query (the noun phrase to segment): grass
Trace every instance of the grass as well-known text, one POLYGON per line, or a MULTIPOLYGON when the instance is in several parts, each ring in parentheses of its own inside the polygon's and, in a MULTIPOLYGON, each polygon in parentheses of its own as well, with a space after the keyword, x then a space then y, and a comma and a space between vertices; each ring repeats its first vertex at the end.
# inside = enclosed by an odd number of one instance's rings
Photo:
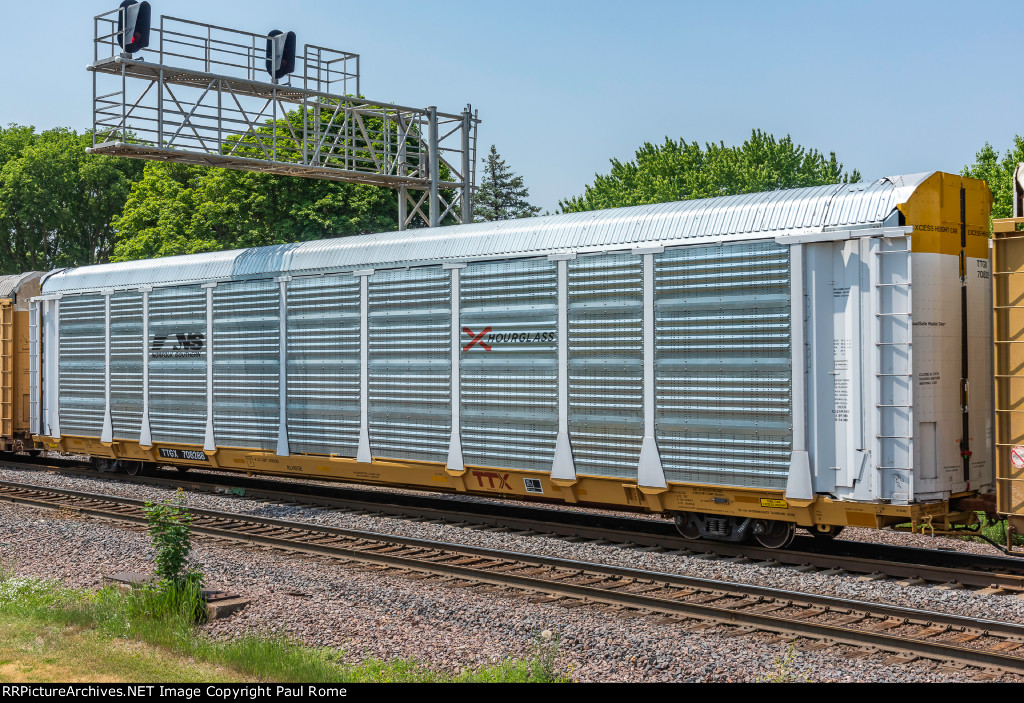
MULTIPOLYGON (((1007 519, 999 520, 990 524, 982 511, 977 514, 982 526, 976 533, 967 532, 956 535, 945 535, 952 537, 957 537, 968 541, 985 542, 990 541, 1005 548, 1007 540, 1007 519)), ((1024 546, 1024 535, 1014 535, 1013 546, 1018 547, 1024 546)), ((894 527, 909 530, 912 524, 908 522, 897 525, 894 527)))
POLYGON ((172 594, 145 589, 125 595, 112 588, 93 591, 66 588, 56 582, 13 576, 0 570, 0 681, 121 681, 256 681, 345 683, 368 682, 548 682, 569 681, 556 667, 558 639, 546 631, 538 637, 531 656, 525 660, 506 660, 488 668, 451 675, 436 672, 413 660, 367 660, 358 664, 344 663, 343 652, 312 648, 279 635, 250 634, 227 641, 213 640, 196 630, 195 619, 198 591, 172 594))
MULTIPOLYGON (((999 545, 1006 546, 1007 542, 1007 520, 1003 519, 991 524, 985 523, 984 513, 979 514, 984 524, 980 532, 980 534, 999 545)), ((1014 535, 1013 544, 1015 547, 1024 546, 1024 535, 1014 535)), ((974 536, 969 539, 978 540, 974 536)))

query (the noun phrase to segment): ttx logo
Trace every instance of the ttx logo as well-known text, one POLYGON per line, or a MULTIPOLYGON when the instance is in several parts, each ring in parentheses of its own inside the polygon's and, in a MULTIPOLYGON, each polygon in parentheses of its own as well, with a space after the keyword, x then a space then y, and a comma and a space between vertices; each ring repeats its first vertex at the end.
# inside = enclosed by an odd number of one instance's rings
MULTIPOLYGON (((198 351, 202 349, 205 341, 205 336, 200 333, 194 333, 190 334, 182 333, 177 333, 175 336, 177 343, 166 351, 198 351)), ((155 352, 164 350, 165 344, 171 335, 155 335, 151 345, 151 352, 155 352)))
POLYGON ((472 475, 478 479, 479 487, 484 488, 484 479, 487 479, 489 488, 494 489, 507 489, 511 490, 511 485, 508 483, 509 473, 501 474, 496 472, 480 471, 471 471, 472 475))

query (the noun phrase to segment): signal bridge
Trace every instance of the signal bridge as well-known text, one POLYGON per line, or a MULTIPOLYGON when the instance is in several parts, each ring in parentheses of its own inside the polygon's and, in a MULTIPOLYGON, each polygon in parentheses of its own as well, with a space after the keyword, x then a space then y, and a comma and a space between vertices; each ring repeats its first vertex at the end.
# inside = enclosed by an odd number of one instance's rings
POLYGON ((358 55, 308 44, 297 56, 294 33, 257 34, 161 15, 158 26, 150 25, 148 4, 126 0, 121 8, 94 17, 93 100, 93 144, 90 153, 385 186, 399 190, 399 230, 419 222, 428 226, 471 221, 478 119, 469 105, 458 114, 439 112, 436 107, 415 108, 361 98, 358 55))

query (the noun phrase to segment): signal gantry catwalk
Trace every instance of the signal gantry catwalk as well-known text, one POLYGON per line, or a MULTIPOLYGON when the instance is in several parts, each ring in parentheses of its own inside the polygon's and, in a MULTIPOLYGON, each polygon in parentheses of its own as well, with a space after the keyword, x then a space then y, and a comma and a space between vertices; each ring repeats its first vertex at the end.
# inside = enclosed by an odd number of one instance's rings
POLYGON ((479 118, 469 105, 459 114, 364 99, 360 92, 359 55, 305 43, 299 56, 295 32, 253 33, 161 15, 158 25, 151 24, 149 4, 126 0, 120 8, 94 17, 93 98, 93 153, 383 186, 399 190, 399 230, 419 223, 429 226, 471 222, 479 118))

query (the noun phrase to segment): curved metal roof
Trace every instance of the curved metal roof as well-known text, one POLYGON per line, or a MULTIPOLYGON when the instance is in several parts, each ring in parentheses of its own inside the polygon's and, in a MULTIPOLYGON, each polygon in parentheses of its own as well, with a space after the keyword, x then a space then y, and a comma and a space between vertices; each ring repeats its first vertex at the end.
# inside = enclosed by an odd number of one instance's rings
POLYGON ((354 236, 283 245, 92 266, 53 272, 44 283, 42 294, 180 284, 282 275, 304 275, 328 272, 543 255, 556 252, 610 251, 657 245, 670 246, 776 237, 781 235, 817 233, 837 229, 879 226, 928 174, 917 174, 867 183, 841 184, 522 219, 354 236))
POLYGON ((23 282, 32 279, 33 277, 38 278, 45 274, 42 272, 27 272, 25 273, 0 276, 0 299, 15 299, 19 288, 23 282))

